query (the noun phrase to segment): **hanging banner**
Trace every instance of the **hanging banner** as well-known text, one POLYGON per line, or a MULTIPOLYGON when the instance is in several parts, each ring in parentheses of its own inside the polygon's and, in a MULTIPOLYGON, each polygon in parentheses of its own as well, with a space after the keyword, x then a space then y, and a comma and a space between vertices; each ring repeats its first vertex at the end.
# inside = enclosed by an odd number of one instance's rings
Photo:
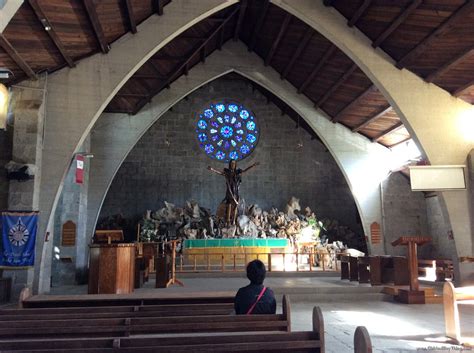
POLYGON ((84 156, 78 154, 77 156, 76 154, 76 183, 79 184, 83 184, 84 174, 84 156))
POLYGON ((35 242, 37 231, 38 212, 13 212, 6 211, 1 213, 0 224, 1 239, 0 250, 0 267, 6 267, 13 268, 34 266, 35 242))

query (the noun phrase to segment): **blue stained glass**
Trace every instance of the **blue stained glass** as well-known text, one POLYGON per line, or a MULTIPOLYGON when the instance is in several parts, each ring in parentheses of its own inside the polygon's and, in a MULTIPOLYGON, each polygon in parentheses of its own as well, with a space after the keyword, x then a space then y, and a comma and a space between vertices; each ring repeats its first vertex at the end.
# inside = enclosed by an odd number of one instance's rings
POLYGON ((256 139, 255 135, 249 134, 248 134, 246 139, 248 139, 246 140, 250 143, 254 143, 256 140, 256 139))
POLYGON ((217 151, 215 155, 218 160, 223 160, 225 157, 225 153, 221 151, 217 151))
POLYGON ((245 120, 246 119, 249 117, 249 112, 246 110, 242 110, 240 113, 240 117, 245 120))
POLYGON ((238 108, 238 106, 234 104, 229 104, 228 107, 229 111, 234 113, 237 112, 238 108))
POLYGON ((259 137, 259 132, 257 128, 257 121, 250 110, 239 104, 234 102, 220 102, 210 105, 197 114, 196 137, 200 146, 209 157, 224 162, 231 160, 240 160, 246 158, 253 150, 257 144, 259 137))
POLYGON ((208 118, 212 118, 214 114, 212 110, 210 109, 206 109, 204 112, 205 117, 208 118))
POLYGON ((199 120, 197 126, 201 129, 206 129, 207 125, 206 121, 202 120, 199 120))
POLYGON ((240 147, 240 152, 245 155, 246 153, 247 155, 250 151, 250 148, 246 145, 245 144, 240 147))
POLYGON ((226 125, 221 128, 220 132, 223 137, 228 138, 232 136, 233 134, 233 129, 229 126, 226 125))

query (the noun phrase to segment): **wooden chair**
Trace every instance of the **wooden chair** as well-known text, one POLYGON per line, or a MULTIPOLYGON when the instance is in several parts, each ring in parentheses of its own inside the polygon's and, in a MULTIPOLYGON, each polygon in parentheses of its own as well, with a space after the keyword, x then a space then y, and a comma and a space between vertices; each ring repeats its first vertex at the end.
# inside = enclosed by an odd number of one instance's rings
POLYGON ((465 343, 474 344, 474 337, 462 337, 459 312, 459 305, 474 305, 474 286, 466 287, 461 287, 455 288, 451 282, 445 282, 443 289, 443 301, 445 321, 446 336, 454 340, 457 344, 461 344, 465 343))

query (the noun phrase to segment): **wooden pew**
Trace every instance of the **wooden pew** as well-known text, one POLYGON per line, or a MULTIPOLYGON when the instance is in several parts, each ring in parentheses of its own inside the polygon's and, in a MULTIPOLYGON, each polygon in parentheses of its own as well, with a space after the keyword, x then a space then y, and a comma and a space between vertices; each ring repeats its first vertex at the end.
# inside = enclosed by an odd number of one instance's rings
POLYGON ((20 295, 19 307, 24 308, 46 308, 69 307, 85 307, 108 306, 127 306, 160 305, 204 304, 209 303, 233 303, 235 294, 231 292, 214 292, 204 296, 201 294, 195 293, 165 294, 163 293, 158 296, 140 296, 135 294, 127 295, 110 295, 106 294, 90 295, 41 295, 31 296, 28 288, 25 288, 20 295))
MULTIPOLYGON (((308 332, 266 333, 255 334, 250 332, 230 335, 219 335, 185 336, 181 335, 177 336, 113 338, 60 339, 42 340, 14 340, 0 341, 3 353, 20 353, 45 351, 59 353, 73 353, 84 352, 88 353, 111 352, 133 353, 146 352, 178 353, 201 352, 316 352, 325 353, 324 323, 321 311, 318 307, 313 307, 313 330, 308 332)), ((358 327, 355 332, 354 339, 354 353, 372 353, 370 338, 367 331, 364 327, 358 327)))
POLYGON ((456 341, 457 344, 462 344, 466 342, 474 345, 474 337, 462 337, 461 331, 459 311, 459 305, 474 305, 474 286, 466 287, 461 287, 455 288, 451 282, 445 282, 443 288, 443 302, 445 322, 446 336, 456 341))
POLYGON ((186 316, 221 315, 228 315, 234 310, 234 303, 218 303, 216 304, 192 304, 170 305, 125 306, 86 307, 33 308, 19 309, 6 309, 0 310, 0 322, 14 320, 38 320, 47 318, 51 320, 72 319, 107 318, 155 317, 186 316))
POLYGON ((437 282, 443 282, 447 279, 453 280, 454 276, 454 268, 452 260, 442 259, 432 259, 434 260, 418 259, 418 270, 419 276, 426 276, 426 275, 430 268, 433 268, 435 272, 437 282))
MULTIPOLYGON (((288 297, 283 296, 283 313, 272 315, 228 315, 175 316, 131 317, 127 316, 108 318, 99 318, 91 316, 86 318, 66 319, 49 318, 47 314, 43 314, 39 319, 29 320, 24 317, 19 320, 2 320, 0 315, 0 338, 15 338, 82 337, 127 336, 138 334, 156 334, 202 332, 233 332, 256 331, 289 331, 291 326, 290 303, 288 297)), ((22 309, 26 310, 39 310, 37 309, 22 309)), ((11 318, 11 314, 6 316, 11 318)))

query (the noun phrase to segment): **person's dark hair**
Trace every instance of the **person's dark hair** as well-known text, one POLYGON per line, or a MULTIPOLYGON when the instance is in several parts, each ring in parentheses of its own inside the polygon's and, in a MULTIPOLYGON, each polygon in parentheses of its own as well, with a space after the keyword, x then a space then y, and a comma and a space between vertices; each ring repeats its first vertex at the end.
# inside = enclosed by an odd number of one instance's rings
POLYGON ((247 277, 253 285, 254 284, 261 285, 263 282, 265 278, 266 273, 266 269, 264 263, 257 259, 248 263, 246 270, 247 272, 247 277))

